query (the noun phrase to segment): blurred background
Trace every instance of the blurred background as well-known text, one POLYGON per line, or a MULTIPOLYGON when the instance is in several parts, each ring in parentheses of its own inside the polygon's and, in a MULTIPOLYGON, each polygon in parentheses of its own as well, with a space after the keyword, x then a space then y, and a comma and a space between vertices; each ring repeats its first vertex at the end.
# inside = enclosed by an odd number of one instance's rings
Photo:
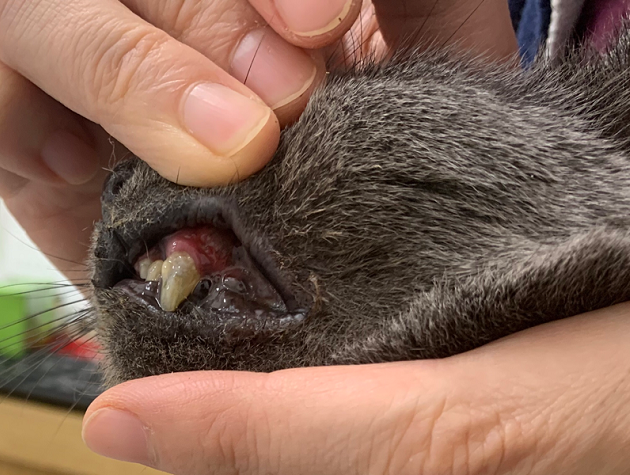
POLYGON ((77 289, 67 285, 65 278, 36 247, 17 223, 0 200, 0 475, 150 475, 158 472, 136 465, 126 464, 103 458, 92 453, 84 446, 81 437, 81 424, 83 413, 91 401, 102 391, 98 367, 100 353, 96 338, 82 322, 90 321, 89 304, 77 289))
POLYGON ((0 282, 6 282, 10 280, 35 281, 48 281, 53 282, 65 279, 36 248, 25 233, 10 214, 0 199, 0 282))

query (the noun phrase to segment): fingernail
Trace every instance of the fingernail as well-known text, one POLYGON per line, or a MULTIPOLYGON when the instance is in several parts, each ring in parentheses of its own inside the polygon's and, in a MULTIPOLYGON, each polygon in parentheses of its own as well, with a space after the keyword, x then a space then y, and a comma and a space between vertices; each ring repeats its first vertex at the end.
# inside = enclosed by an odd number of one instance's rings
POLYGON ((99 167, 99 161, 98 156, 95 150, 85 142, 69 132, 61 130, 52 134, 45 142, 40 153, 43 161, 57 175, 68 183, 74 185, 78 185, 83 184, 89 181, 97 174, 99 167))
POLYGON ((267 29, 260 29, 251 32, 242 39, 233 56, 231 73, 264 100, 272 109, 276 109, 291 102, 305 92, 312 84, 316 76, 317 70, 313 59, 301 49, 289 44, 271 30, 267 29))
POLYGON ((204 83, 196 86, 192 89, 185 100, 183 113, 185 125, 193 136, 217 155, 229 157, 235 154, 255 138, 267 122, 272 111, 262 104, 246 97, 221 84, 213 83, 204 83))
POLYGON ((96 453, 106 457, 128 462, 151 465, 153 461, 149 455, 148 431, 136 416, 126 411, 107 408, 96 411, 84 424, 82 437, 89 449, 96 453))
POLYGON ((290 31, 298 35, 303 36, 317 36, 332 30, 338 26, 348 14, 353 0, 275 0, 276 9, 290 31))

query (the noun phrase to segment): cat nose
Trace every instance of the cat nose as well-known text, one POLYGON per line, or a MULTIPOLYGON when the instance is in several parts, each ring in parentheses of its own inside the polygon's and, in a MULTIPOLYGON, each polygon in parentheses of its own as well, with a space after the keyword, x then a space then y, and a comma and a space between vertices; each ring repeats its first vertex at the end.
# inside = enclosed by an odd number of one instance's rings
POLYGON ((134 168, 135 160, 125 160, 117 165, 107 178, 106 178, 101 196, 101 203, 103 207, 107 207, 111 205, 118 195, 125 183, 130 179, 134 172, 134 168))

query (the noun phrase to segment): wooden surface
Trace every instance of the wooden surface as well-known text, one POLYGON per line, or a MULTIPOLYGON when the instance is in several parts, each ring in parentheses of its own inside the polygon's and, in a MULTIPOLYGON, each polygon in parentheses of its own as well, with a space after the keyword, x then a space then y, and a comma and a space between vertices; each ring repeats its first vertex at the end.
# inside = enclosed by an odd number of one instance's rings
POLYGON ((47 471, 43 471, 32 468, 26 468, 22 466, 11 464, 7 464, 0 461, 0 474, 5 475, 65 475, 58 472, 47 471))
POLYGON ((0 474, 5 475, 155 475, 163 473, 139 465, 127 464, 101 457, 89 451, 81 440, 81 427, 82 415, 35 403, 9 399, 5 399, 0 402, 0 474))

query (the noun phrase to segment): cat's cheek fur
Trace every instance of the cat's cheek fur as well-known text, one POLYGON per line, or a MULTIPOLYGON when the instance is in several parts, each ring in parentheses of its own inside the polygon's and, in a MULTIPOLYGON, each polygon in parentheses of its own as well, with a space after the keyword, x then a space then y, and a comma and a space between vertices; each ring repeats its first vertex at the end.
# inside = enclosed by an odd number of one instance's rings
POLYGON ((95 301, 100 336, 106 346, 112 382, 166 372, 205 369, 234 369, 267 371, 294 366, 374 362, 447 356, 464 351, 531 326, 630 300, 630 34, 626 33, 606 58, 585 60, 588 55, 575 51, 551 62, 543 60, 526 72, 449 59, 446 54, 423 53, 407 60, 331 75, 325 88, 315 94, 298 123, 284 132, 280 148, 269 166, 247 181, 220 189, 184 188, 168 182, 135 158, 115 170, 122 178, 105 202, 103 220, 94 237, 95 301), (311 313, 301 326, 235 342, 223 337, 206 314, 177 312, 158 318, 103 283, 102 277, 115 262, 116 235, 132 236, 147 227, 159 225, 177 205, 214 196, 232 202, 242 228, 259 237, 268 259, 309 302, 311 313))

